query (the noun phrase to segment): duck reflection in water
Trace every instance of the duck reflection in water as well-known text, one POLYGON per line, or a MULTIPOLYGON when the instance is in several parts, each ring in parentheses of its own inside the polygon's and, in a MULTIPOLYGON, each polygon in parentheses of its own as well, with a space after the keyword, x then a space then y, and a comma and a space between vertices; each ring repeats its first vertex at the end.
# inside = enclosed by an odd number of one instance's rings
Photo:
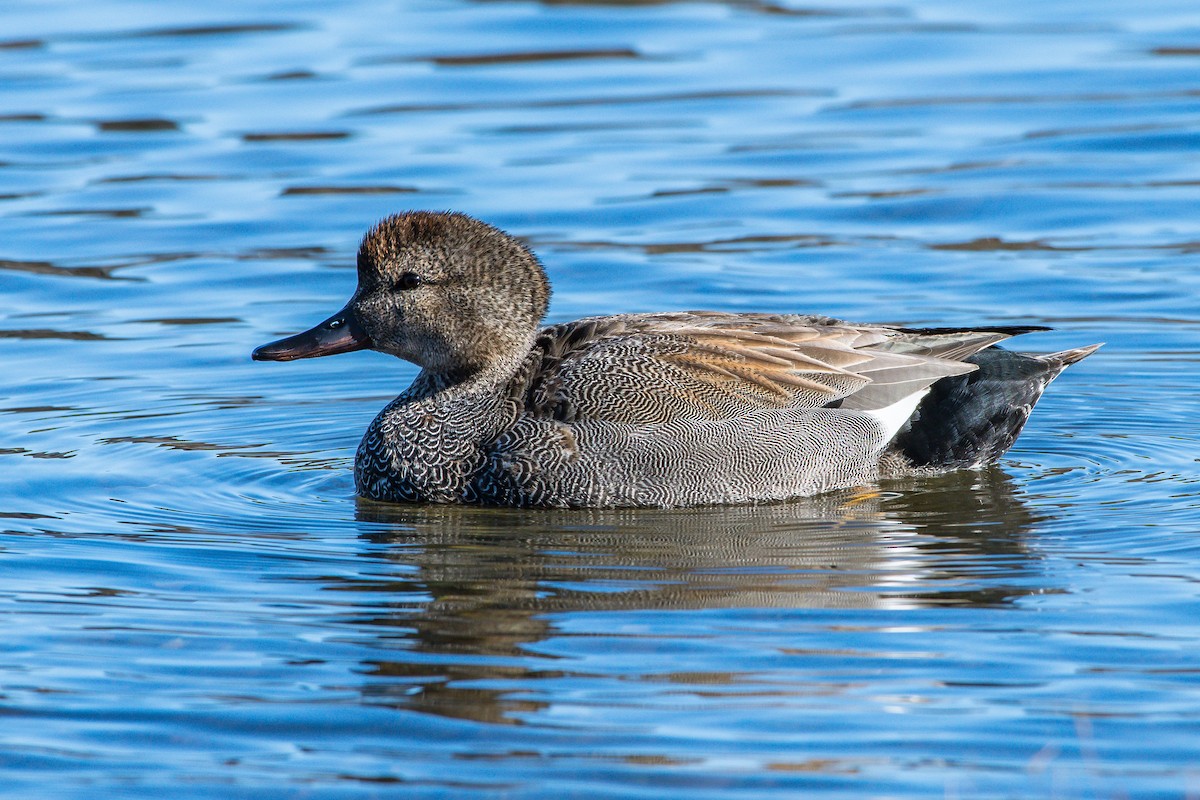
POLYGON ((1024 541, 1039 519, 1019 496, 1010 478, 997 468, 923 478, 918 492, 905 480, 885 482, 877 493, 836 493, 783 504, 674 510, 604 509, 525 511, 447 506, 399 506, 360 500, 357 516, 369 547, 362 555, 388 565, 369 580, 339 579, 330 589, 371 593, 376 610, 354 622, 380 649, 380 658, 364 665, 368 701, 436 714, 492 722, 516 722, 541 708, 529 681, 569 677, 568 668, 547 655, 544 670, 528 666, 543 644, 557 635, 555 614, 637 610, 804 609, 899 609, 938 606, 1004 607, 1023 595, 1046 592, 1024 541), (411 659, 386 656, 398 650, 425 655, 411 659), (512 684, 512 688, 478 687, 480 682, 512 684))

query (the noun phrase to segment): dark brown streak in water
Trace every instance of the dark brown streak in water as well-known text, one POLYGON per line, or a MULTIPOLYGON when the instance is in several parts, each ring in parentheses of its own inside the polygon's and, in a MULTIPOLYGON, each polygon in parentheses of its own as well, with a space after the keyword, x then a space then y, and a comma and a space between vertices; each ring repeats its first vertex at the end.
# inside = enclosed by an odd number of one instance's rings
POLYGON ((114 271, 136 267, 208 258, 215 259, 230 259, 240 261, 289 260, 320 260, 330 255, 330 249, 320 246, 300 246, 277 248, 259 248, 237 253, 228 253, 217 251, 185 251, 141 254, 125 256, 122 263, 109 266, 85 266, 73 267, 56 265, 51 262, 8 259, 0 259, 0 270, 6 270, 67 277, 80 277, 135 281, 145 281, 142 277, 114 275, 114 271))
POLYGON ((132 38, 169 37, 217 36, 256 33, 270 33, 292 31, 300 29, 301 25, 289 23, 255 23, 251 24, 240 24, 185 26, 160 28, 137 31, 125 35, 132 38))
POLYGON ((657 190, 651 193, 651 197, 655 198, 672 197, 694 195, 727 193, 726 192, 730 191, 729 187, 717 186, 707 186, 690 189, 668 190, 657 190))
POLYGON ((1006 241, 997 237, 983 237, 969 241, 953 243, 940 243, 927 245, 930 250, 953 251, 1086 251, 1096 248, 1086 247, 1068 247, 1050 244, 1041 240, 1019 241, 1006 241))
POLYGON ((64 331, 49 329, 22 329, 18 330, 0 330, 0 339, 12 338, 17 339, 57 339, 87 341, 115 341, 119 339, 88 331, 64 331))
POLYGON ((1176 250, 1181 254, 1192 254, 1200 252, 1200 240, 1177 243, 1171 243, 1153 246, 1151 249, 1171 250, 1176 250))
POLYGON ((261 402, 263 398, 259 395, 236 395, 232 396, 210 395, 189 395, 177 395, 170 399, 188 402, 192 404, 217 409, 230 409, 255 405, 261 402))
POLYGON ((322 141, 341 140, 350 138, 352 134, 346 131, 314 131, 312 132, 256 132, 243 134, 241 138, 246 142, 300 141, 322 141))
POLYGON ((839 192, 831 193, 829 197, 850 199, 854 198, 875 199, 892 199, 921 196, 925 196, 941 193, 937 190, 917 188, 913 189, 839 192))
POLYGON ((644 57, 635 50, 627 48, 613 48, 609 49, 513 52, 506 53, 433 56, 408 60, 432 63, 441 66, 471 66, 517 64, 582 60, 619 59, 635 59, 644 57))
POLYGON ((128 183, 156 181, 176 181, 180 182, 195 181, 208 181, 230 179, 230 176, 224 176, 212 174, 183 174, 161 173, 149 173, 140 175, 116 176, 98 179, 93 182, 97 184, 128 183))
POLYGON ((770 178, 763 179, 737 179, 729 181, 728 185, 735 188, 780 188, 803 187, 819 187, 823 185, 820 181, 808 179, 770 178))
POLYGON ((100 132, 110 132, 145 133, 152 132, 175 131, 180 130, 180 124, 170 119, 160 118, 133 118, 129 119, 98 120, 94 123, 100 132))
POLYGON ((199 441, 192 441, 184 440, 174 436, 122 436, 103 438, 99 440, 102 444, 119 444, 123 443, 144 444, 151 444, 174 450, 189 451, 235 451, 247 448, 256 448, 265 446, 265 443, 257 443, 241 445, 222 445, 199 441))
POLYGON ((345 195, 378 194, 393 194, 414 193, 419 191, 416 187, 380 185, 368 186, 297 186, 287 187, 281 192, 281 196, 306 195, 345 195))
POLYGON ((309 246, 305 247, 273 248, 260 248, 237 254, 232 257, 240 261, 253 260, 290 260, 294 259, 307 260, 318 260, 329 255, 331 250, 322 246, 309 246))
POLYGON ((308 70, 293 70, 275 73, 265 76, 264 80, 274 81, 309 80, 318 78, 318 73, 308 70))
POLYGON ((1152 55, 1173 57, 1182 56, 1192 57, 1195 56, 1200 56, 1200 47, 1159 47, 1154 48, 1149 51, 1152 55))
POLYGON ((973 240, 960 242, 925 244, 928 249, 954 251, 1044 251, 1050 252, 1133 251, 1140 250, 1175 251, 1182 255, 1192 254, 1200 251, 1200 241, 1187 241, 1172 243, 1141 245, 1136 244, 1124 245, 1055 245, 1041 240, 1021 241, 1006 241, 998 237, 983 237, 973 240))
POLYGON ((121 267, 110 267, 91 266, 69 267, 59 266, 50 262, 0 259, 0 270, 67 277, 79 277, 118 280, 143 280, 139 278, 113 275, 114 271, 121 267))
POLYGON ((30 216, 43 216, 47 217, 60 216, 82 216, 116 218, 125 218, 140 217, 154 210, 148 207, 132 208, 62 209, 39 212, 33 212, 30 216))
POLYGON ((897 9, 858 9, 838 10, 822 8, 793 8, 769 2, 740 2, 735 4, 740 8, 776 16, 801 17, 839 18, 873 16, 902 16, 907 12, 897 9))

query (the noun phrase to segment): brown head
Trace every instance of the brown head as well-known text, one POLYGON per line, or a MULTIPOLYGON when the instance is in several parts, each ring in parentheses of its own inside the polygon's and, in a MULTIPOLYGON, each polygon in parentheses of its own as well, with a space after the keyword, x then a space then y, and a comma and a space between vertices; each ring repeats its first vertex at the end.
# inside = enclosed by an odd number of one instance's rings
POLYGON ((309 331, 260 347, 252 355, 257 360, 290 360, 369 348, 401 357, 435 373, 466 376, 522 356, 547 309, 550 289, 540 262, 524 245, 498 229, 463 214, 416 211, 389 216, 368 231, 357 254, 358 288, 345 308, 309 331))

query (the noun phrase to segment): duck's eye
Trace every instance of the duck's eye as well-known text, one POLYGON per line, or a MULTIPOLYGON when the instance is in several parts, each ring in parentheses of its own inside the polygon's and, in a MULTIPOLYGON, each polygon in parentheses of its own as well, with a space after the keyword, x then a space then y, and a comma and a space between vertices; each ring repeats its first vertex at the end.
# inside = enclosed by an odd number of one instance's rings
POLYGON ((420 286, 422 281, 420 277, 417 273, 409 271, 401 274, 395 284, 396 288, 402 290, 411 290, 420 286))

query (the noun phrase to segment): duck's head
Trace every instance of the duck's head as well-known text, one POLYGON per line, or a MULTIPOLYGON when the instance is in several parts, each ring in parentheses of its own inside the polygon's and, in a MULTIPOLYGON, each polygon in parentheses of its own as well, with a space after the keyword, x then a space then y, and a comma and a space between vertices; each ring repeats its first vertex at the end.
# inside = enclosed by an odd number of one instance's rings
POLYGON ((523 354, 547 309, 550 289, 539 260, 520 242, 496 228, 460 213, 415 212, 393 215, 381 221, 365 235, 357 255, 358 287, 346 307, 310 330, 258 347, 251 356, 256 360, 284 361, 368 349, 390 353, 439 374, 468 375, 508 362, 523 354))

